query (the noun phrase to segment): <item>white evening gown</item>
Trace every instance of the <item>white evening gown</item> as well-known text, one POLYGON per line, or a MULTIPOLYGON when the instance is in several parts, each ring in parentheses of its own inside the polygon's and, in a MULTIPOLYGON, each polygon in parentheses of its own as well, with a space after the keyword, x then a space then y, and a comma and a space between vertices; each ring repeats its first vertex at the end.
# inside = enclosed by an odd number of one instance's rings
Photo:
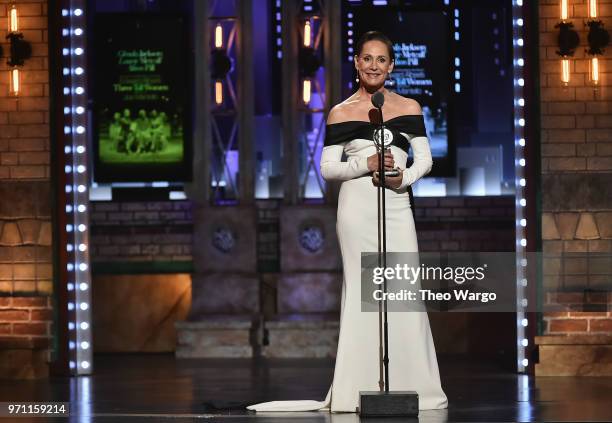
MULTIPOLYGON (((343 281, 339 339, 333 381, 325 400, 272 401, 253 405, 246 408, 262 412, 277 411, 304 411, 327 410, 334 412, 356 412, 359 404, 359 391, 378 391, 379 369, 378 312, 361 312, 361 252, 376 252, 378 248, 377 225, 377 189, 372 183, 367 166, 367 157, 376 152, 372 139, 374 126, 368 122, 350 121, 327 126, 325 145, 321 157, 321 174, 327 180, 342 180, 338 201, 337 218, 337 233, 342 256, 344 274, 343 281), (343 152, 347 155, 347 161, 341 161, 343 152)), ((441 387, 436 355, 427 314, 423 312, 389 312, 388 317, 389 335, 390 385, 391 391, 416 391, 419 396, 419 410, 447 408, 447 398, 441 387)), ((431 154, 422 115, 404 115, 385 122, 393 137, 391 149, 396 165, 407 162, 409 146, 413 152, 413 164, 403 171, 403 179, 399 190, 386 189, 387 252, 418 252, 417 240, 407 187, 430 171, 432 164, 431 154)))

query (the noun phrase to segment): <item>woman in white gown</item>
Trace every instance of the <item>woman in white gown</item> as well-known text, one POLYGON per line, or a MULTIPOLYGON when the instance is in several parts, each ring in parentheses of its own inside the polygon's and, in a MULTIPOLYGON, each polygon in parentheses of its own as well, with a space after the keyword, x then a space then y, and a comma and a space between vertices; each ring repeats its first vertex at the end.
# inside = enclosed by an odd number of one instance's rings
MULTIPOLYGON (((359 392, 379 390, 379 345, 378 340, 379 320, 378 313, 361 311, 361 253, 378 251, 377 214, 378 157, 372 140, 378 113, 372 106, 371 97, 375 92, 382 92, 384 96, 385 127, 391 131, 393 139, 384 164, 387 169, 396 168, 395 163, 407 163, 409 146, 413 153, 413 165, 402 170, 397 177, 386 177, 387 252, 418 252, 417 240, 408 191, 408 187, 430 171, 432 164, 431 154, 420 107, 417 102, 388 91, 384 87, 384 81, 393 68, 394 58, 391 41, 383 34, 373 31, 365 34, 356 45, 355 66, 361 83, 356 93, 332 109, 328 117, 325 144, 321 158, 321 174, 327 180, 341 180, 337 214, 337 233, 342 256, 344 276, 343 282, 339 339, 333 381, 324 401, 272 401, 246 407, 259 412, 329 410, 333 412, 358 412, 359 392), (344 152, 348 160, 341 161, 344 152)), ((423 312, 392 312, 388 314, 389 336, 390 386, 391 391, 416 391, 419 396, 419 410, 447 408, 447 398, 441 387, 436 355, 427 314, 423 312)))

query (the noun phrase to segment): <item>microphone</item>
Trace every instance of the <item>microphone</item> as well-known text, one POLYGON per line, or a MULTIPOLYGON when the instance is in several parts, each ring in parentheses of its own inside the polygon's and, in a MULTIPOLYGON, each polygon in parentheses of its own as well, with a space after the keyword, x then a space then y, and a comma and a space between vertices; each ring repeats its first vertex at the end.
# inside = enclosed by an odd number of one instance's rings
POLYGON ((384 96, 382 92, 378 91, 372 95, 371 100, 374 107, 378 109, 380 117, 380 125, 379 123, 378 128, 374 133, 374 140, 376 144, 383 146, 384 144, 383 137, 384 139, 384 122, 383 118, 382 107, 384 103, 384 96))
POLYGON ((382 92, 378 91, 371 98, 372 103, 375 108, 381 109, 384 103, 384 96, 382 92))

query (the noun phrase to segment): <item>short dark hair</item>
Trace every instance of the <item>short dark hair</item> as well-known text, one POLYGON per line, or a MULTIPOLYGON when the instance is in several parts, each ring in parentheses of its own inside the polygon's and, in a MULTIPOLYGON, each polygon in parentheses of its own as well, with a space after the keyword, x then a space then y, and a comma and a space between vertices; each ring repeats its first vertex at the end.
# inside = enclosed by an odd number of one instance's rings
POLYGON ((379 31, 368 31, 361 36, 356 45, 356 55, 358 56, 361 54, 364 44, 370 41, 376 40, 384 43, 387 47, 391 61, 394 61, 395 57, 393 49, 393 45, 390 39, 386 35, 379 31))

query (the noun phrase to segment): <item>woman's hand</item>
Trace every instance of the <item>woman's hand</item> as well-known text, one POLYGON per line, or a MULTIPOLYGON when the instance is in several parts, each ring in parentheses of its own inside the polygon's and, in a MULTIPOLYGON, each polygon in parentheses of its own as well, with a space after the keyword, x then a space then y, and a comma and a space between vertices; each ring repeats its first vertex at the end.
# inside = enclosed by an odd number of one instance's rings
MULTIPOLYGON (((403 173, 400 169, 399 176, 385 176, 385 186, 394 189, 398 189, 402 182, 403 177, 403 173)), ((378 172, 374 172, 372 178, 372 182, 374 186, 380 186, 380 180, 378 172)))
MULTIPOLYGON (((379 157, 377 153, 368 157, 367 160, 368 170, 373 172, 379 170, 379 157)), ((395 164, 393 156, 390 150, 385 150, 384 157, 384 165, 386 170, 391 170, 394 168, 395 164)))

